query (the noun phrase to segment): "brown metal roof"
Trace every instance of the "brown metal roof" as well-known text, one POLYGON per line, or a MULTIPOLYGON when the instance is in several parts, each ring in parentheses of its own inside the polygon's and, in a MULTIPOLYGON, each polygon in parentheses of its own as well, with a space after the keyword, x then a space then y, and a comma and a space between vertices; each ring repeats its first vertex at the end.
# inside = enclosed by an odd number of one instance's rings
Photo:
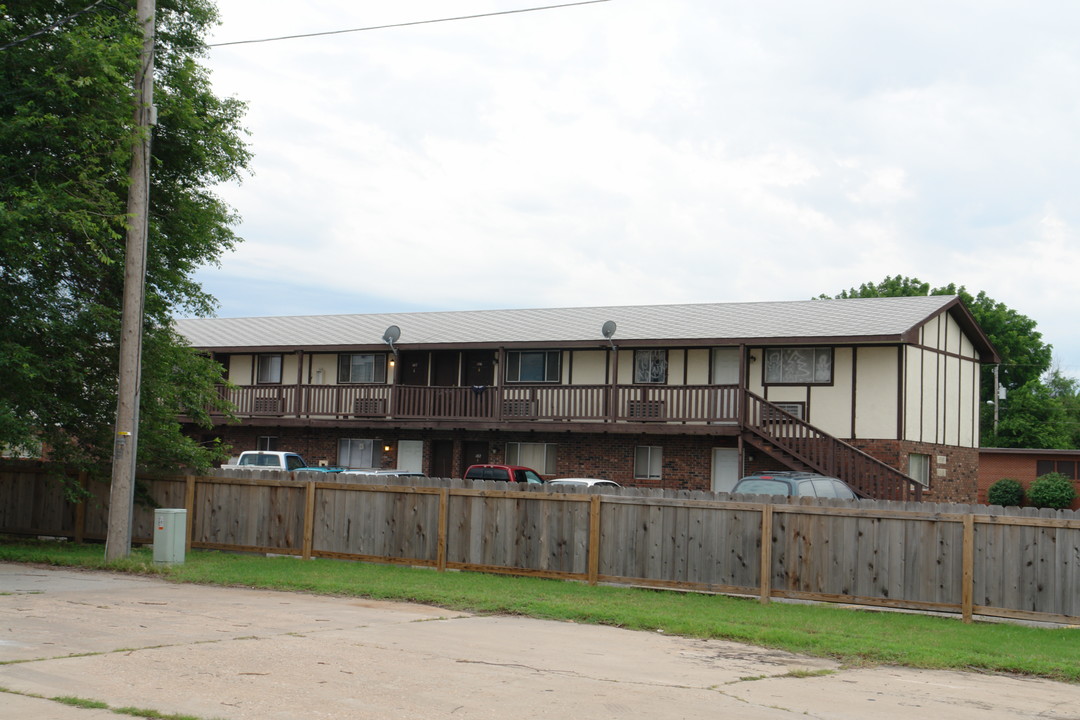
POLYGON ((575 347, 607 344, 600 329, 607 320, 616 321, 615 344, 703 346, 746 342, 768 344, 799 342, 857 343, 910 341, 913 332, 922 324, 946 310, 954 314, 973 340, 986 362, 997 355, 956 296, 913 297, 735 303, 559 308, 241 318, 202 318, 177 320, 178 331, 196 348, 221 351, 278 351, 384 347, 383 334, 391 324, 402 329, 396 346, 404 349, 444 346, 552 346, 575 347))

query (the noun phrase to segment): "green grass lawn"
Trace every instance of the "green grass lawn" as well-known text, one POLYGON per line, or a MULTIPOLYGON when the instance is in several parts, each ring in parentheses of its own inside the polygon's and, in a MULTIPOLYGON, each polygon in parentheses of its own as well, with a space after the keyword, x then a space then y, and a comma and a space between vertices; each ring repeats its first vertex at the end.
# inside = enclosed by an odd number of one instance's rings
POLYGON ((439 573, 432 570, 334 560, 259 556, 200 551, 189 553, 183 565, 154 566, 150 549, 136 549, 129 558, 111 564, 105 563, 103 546, 0 537, 0 560, 156 575, 170 581, 259 588, 418 602, 475 613, 508 614, 654 631, 700 638, 719 638, 835 659, 849 665, 888 664, 922 668, 1018 673, 1080 684, 1080 628, 1032 627, 1009 623, 963 623, 958 619, 905 613, 847 609, 829 605, 774 602, 764 606, 755 599, 609 586, 590 586, 575 582, 462 572, 439 573))

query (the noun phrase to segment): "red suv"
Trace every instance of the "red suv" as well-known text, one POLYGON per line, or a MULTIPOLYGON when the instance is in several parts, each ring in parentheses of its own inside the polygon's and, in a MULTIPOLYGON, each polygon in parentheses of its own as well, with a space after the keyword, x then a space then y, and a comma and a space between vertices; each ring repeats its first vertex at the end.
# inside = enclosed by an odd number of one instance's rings
POLYGON ((489 464, 471 465, 464 474, 464 479, 479 480, 496 480, 512 482, 539 484, 544 482, 538 473, 529 467, 489 464))

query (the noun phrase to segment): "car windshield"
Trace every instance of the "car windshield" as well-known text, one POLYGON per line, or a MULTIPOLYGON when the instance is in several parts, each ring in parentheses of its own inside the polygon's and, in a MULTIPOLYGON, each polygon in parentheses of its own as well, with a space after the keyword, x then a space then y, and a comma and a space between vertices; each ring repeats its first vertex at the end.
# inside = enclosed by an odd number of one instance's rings
MULTIPOLYGON (((813 492, 817 497, 828 498, 855 499, 855 494, 840 481, 832 478, 819 478, 808 481, 812 486, 813 492)), ((800 494, 812 494, 809 492, 805 492, 801 491, 800 494)))
POLYGON ((517 481, 535 484, 544 483, 541 477, 531 470, 517 470, 515 472, 517 476, 517 481))
POLYGON ((752 478, 739 481, 735 489, 740 493, 752 494, 775 495, 786 495, 790 494, 790 487, 788 483, 784 481, 770 478, 752 478))

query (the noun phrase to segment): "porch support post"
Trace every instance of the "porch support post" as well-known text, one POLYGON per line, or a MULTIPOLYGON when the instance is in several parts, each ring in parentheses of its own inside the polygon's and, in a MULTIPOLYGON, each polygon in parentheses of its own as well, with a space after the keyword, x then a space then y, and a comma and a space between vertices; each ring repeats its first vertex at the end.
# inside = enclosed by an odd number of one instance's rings
POLYGON ((303 381, 303 366, 305 355, 304 350, 300 349, 296 351, 297 359, 297 374, 295 400, 295 412, 297 416, 306 414, 308 404, 303 381))
POLYGON ((613 423, 617 422, 618 412, 618 387, 619 365, 619 351, 617 347, 613 347, 608 351, 613 355, 613 359, 610 365, 612 374, 608 389, 609 395, 609 421, 613 423))

